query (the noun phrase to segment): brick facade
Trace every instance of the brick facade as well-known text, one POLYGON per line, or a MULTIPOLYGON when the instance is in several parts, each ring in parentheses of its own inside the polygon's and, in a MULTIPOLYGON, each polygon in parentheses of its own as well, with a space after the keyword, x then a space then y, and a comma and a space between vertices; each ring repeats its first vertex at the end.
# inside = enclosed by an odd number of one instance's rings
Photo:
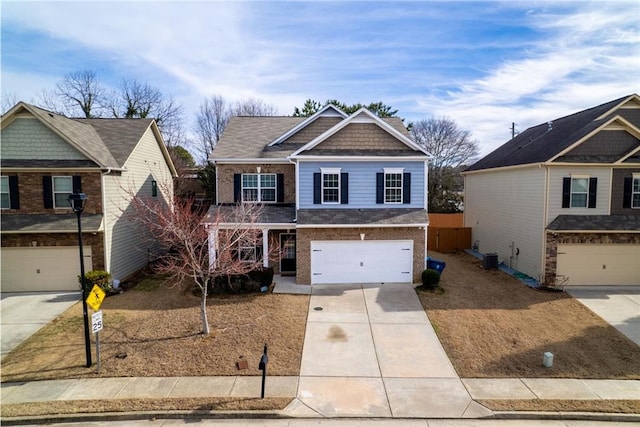
MULTIPOLYGON (((78 238, 77 233, 25 233, 21 234, 2 234, 1 247, 31 247, 33 241, 39 247, 73 246, 78 247, 78 238)), ((85 266, 86 271, 97 270, 105 270, 104 259, 104 237, 102 232, 97 233, 83 233, 83 245, 91 247, 93 266, 85 266)))
POLYGON ((292 164, 218 164, 216 169, 218 184, 218 203, 234 203, 234 174, 241 173, 257 173, 257 167, 261 168, 261 173, 279 173, 284 174, 284 203, 295 203, 295 166, 292 164))
POLYGON ((545 275, 544 280, 547 283, 554 283, 556 278, 557 268, 557 256, 558 244, 627 244, 640 245, 640 234, 634 233, 559 233, 547 232, 546 237, 545 275))
POLYGON ((103 213, 101 176, 101 172, 18 172, 14 173, 8 172, 3 172, 2 176, 9 176, 14 175, 18 177, 18 182, 20 209, 16 210, 9 209, 2 212, 3 214, 42 214, 61 213, 68 214, 70 210, 62 209, 45 209, 43 198, 43 176, 72 176, 77 175, 81 176, 82 191, 87 195, 88 199, 85 208, 85 214, 96 214, 103 213))
MULTIPOLYGON (((412 151, 411 149, 384 130, 374 124, 356 123, 350 124, 315 147, 316 149, 357 150, 403 150, 412 151)), ((312 154, 314 150, 310 150, 306 154, 312 154)))
POLYGON ((311 284, 311 278, 310 260, 311 254, 311 241, 324 240, 360 240, 360 234, 365 233, 365 240, 413 240, 413 282, 418 283, 421 279, 421 274, 424 269, 425 263, 424 257, 425 253, 425 229, 404 227, 406 228, 325 228, 310 229, 304 228, 297 230, 297 271, 296 280, 298 284, 311 284))
POLYGON ((613 215, 617 214, 628 215, 640 215, 640 209, 626 208, 623 207, 624 187, 624 182, 625 178, 631 178, 634 173, 639 174, 640 172, 640 168, 630 168, 628 169, 613 169, 611 196, 611 214, 613 215))

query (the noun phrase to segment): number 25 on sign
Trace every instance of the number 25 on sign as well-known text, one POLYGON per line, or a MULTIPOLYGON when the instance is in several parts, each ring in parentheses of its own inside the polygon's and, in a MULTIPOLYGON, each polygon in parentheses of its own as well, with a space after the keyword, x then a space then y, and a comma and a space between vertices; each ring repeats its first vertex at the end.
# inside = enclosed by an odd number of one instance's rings
POLYGON ((87 305, 89 305, 95 312, 99 309, 106 295, 104 291, 98 285, 94 285, 89 294, 86 300, 87 305))

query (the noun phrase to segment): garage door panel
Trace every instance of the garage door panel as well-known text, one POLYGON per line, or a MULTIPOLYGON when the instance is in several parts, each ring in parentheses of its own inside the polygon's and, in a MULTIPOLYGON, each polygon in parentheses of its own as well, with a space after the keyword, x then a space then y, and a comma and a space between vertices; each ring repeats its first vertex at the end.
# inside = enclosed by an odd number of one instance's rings
MULTIPOLYGON (((1 269, 0 284, 3 292, 71 291, 78 290, 78 276, 80 272, 79 252, 78 247, 32 247, 10 248, 1 248, 1 269)), ((89 271, 92 264, 91 247, 83 247, 85 268, 89 271)))
POLYGON ((567 285, 640 285, 640 245, 604 244, 578 244, 568 245, 558 245, 557 266, 557 274, 568 277, 567 285))
POLYGON ((370 283, 393 282, 412 282, 413 254, 413 241, 312 241, 311 246, 311 280, 312 284, 327 283, 370 283))

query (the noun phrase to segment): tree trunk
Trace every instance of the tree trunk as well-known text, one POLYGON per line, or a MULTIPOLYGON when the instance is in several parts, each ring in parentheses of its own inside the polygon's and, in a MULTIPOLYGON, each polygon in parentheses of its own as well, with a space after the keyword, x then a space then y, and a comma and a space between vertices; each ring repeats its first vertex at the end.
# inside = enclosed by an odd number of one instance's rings
POLYGON ((207 294, 207 286, 206 281, 201 286, 202 292, 201 307, 201 311, 202 329, 203 334, 208 335, 210 332, 206 310, 207 294))

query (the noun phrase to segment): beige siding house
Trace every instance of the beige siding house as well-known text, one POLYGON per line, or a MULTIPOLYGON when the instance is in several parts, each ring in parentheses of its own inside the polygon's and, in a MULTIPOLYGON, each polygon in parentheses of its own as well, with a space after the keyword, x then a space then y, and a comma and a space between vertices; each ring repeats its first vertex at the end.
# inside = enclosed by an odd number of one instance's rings
POLYGON ((530 128, 465 170, 465 227, 471 227, 475 245, 481 253, 496 253, 502 263, 547 285, 640 285, 640 159, 640 97, 634 94, 530 128))
POLYGON ((88 198, 82 219, 86 271, 101 269, 109 271, 114 279, 123 279, 146 265, 155 247, 122 216, 129 210, 130 194, 162 198, 169 202, 172 196, 172 178, 176 173, 155 122, 151 119, 70 119, 22 102, 3 115, 0 153, 2 194, 2 249, 2 291, 78 290, 79 257, 78 253, 77 220, 66 200, 71 192, 84 192, 88 198))

